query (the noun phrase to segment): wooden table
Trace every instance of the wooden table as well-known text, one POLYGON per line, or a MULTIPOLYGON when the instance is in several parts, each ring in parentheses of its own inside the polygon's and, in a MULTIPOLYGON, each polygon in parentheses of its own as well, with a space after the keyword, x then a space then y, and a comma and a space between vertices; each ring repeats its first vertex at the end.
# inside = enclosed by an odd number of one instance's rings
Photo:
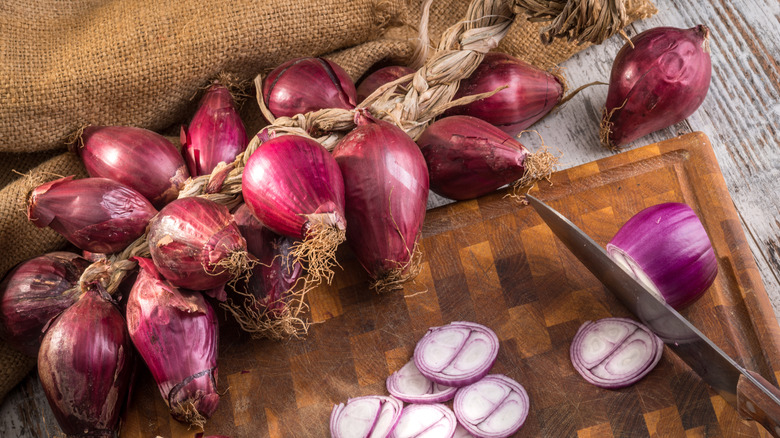
MULTIPOLYGON (((745 233, 776 315, 780 315, 780 193, 775 184, 780 178, 780 71, 777 64, 780 57, 780 6, 776 0, 748 0, 720 1, 705 5, 693 0, 657 0, 658 15, 634 24, 626 31, 631 35, 656 26, 691 27, 697 24, 707 24, 712 32, 712 82, 708 96, 699 110, 685 121, 639 140, 629 147, 633 148, 694 131, 702 131, 709 137, 735 206, 740 216, 745 233)), ((611 155, 598 143, 598 122, 607 91, 606 86, 595 86, 584 91, 559 110, 535 126, 547 144, 564 152, 563 167, 567 168, 611 155)), ((59 431, 36 377, 30 376, 9 395, 0 408, 0 437, 54 437, 59 431)), ((599 46, 589 48, 563 64, 569 83, 573 88, 589 82, 607 80, 612 60, 624 41, 615 37, 599 46)), ((539 147, 539 137, 526 133, 521 140, 531 148, 539 147)), ((428 202, 431 207, 441 205, 447 201, 434 197, 428 202)))

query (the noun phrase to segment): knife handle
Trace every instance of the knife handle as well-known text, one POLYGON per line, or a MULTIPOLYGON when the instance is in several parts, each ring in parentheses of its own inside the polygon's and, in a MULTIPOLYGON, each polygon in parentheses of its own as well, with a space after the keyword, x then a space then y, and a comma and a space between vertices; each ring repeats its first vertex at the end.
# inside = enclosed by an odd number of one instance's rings
MULTIPOLYGON (((780 405, 777 403, 744 375, 740 375, 738 380, 737 389, 737 404, 739 414, 744 418, 748 418, 757 421, 769 432, 775 437, 780 437, 780 405)), ((780 390, 765 379, 761 375, 749 370, 745 370, 770 392, 780 399, 780 390)))

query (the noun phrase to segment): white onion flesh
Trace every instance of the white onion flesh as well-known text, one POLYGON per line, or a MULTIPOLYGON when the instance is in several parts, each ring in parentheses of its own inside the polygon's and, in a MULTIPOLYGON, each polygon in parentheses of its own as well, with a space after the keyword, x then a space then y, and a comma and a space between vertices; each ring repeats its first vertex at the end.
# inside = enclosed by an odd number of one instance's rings
POLYGON ((455 431, 457 424, 456 416, 448 407, 442 404, 412 404, 405 407, 397 424, 392 433, 391 438, 451 438, 455 431))
POLYGON ((403 406, 401 402, 391 397, 379 396, 367 396, 348 400, 346 405, 342 403, 333 407, 330 422, 330 430, 332 438, 387 438, 399 420, 403 406))
POLYGON ((429 380, 421 374, 415 365, 413 360, 411 360, 397 371, 387 378, 387 388, 389 393, 394 397, 402 401, 409 403, 441 403, 451 400, 454 396, 457 388, 446 386, 429 380))
POLYGON ((524 424, 530 408, 528 395, 524 388, 518 383, 508 377, 498 374, 493 374, 485 377, 477 382, 459 389, 455 397, 454 406, 455 414, 462 427, 475 436, 487 438, 499 438, 508 437, 515 433, 524 424))

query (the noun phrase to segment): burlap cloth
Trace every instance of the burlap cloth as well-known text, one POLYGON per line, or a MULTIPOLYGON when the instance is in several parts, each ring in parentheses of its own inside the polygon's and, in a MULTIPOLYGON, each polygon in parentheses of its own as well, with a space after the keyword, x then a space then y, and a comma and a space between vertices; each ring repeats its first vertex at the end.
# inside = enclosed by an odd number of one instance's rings
MULTIPOLYGON (((410 57, 420 15, 420 0, 305 0, 294 2, 284 0, 209 2, 198 0, 41 0, 5 0, 0 8, 0 185, 0 278, 17 263, 64 246, 65 241, 49 229, 37 229, 26 220, 23 203, 32 183, 22 173, 53 180, 56 175, 86 175, 83 167, 64 145, 69 136, 85 124, 138 126, 173 134, 181 123, 186 123, 205 84, 222 72, 244 82, 292 57, 324 55, 342 65, 355 81, 376 62, 404 62, 410 57)), ((537 33, 542 24, 532 24, 519 17, 498 49, 548 69, 585 47, 559 41, 543 47, 537 33)), ((0 342, 0 399, 29 372, 36 363, 0 342)), ((430 28, 434 44, 443 30, 464 16, 468 0, 437 0, 432 6, 430 28)), ((250 136, 265 124, 253 100, 248 98, 241 108, 250 136)), ((645 0, 630 5, 636 11, 652 6, 645 0)))

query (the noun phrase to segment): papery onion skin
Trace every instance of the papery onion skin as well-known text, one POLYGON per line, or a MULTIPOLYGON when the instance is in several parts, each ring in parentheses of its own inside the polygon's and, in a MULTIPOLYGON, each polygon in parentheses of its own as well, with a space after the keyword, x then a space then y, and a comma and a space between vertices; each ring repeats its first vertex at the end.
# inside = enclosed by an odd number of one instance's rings
POLYGON ((136 258, 140 271, 129 297, 127 305, 127 325, 132 342, 151 372, 165 401, 176 420, 197 425, 202 419, 192 413, 192 407, 205 419, 209 418, 217 408, 219 397, 216 386, 218 375, 217 363, 218 343, 218 327, 216 313, 199 292, 179 290, 162 277, 150 259, 136 258))
POLYGON ((96 178, 74 179, 71 175, 41 185, 34 189, 28 201, 27 218, 40 228, 49 226, 80 249, 98 253, 112 253, 122 250, 143 234, 150 219, 158 212, 145 197, 135 190, 115 181, 104 178, 96 178))
POLYGON ((618 148, 648 134, 680 122, 695 112, 706 97, 711 78, 711 63, 709 45, 709 29, 702 24, 689 29, 680 29, 669 27, 659 27, 647 30, 632 38, 633 47, 627 42, 617 54, 612 67, 607 98, 602 120, 601 139, 603 144, 610 148, 618 148))
POLYGON ((183 159, 177 148, 165 137, 152 131, 136 127, 122 126, 89 126, 84 128, 81 137, 81 143, 77 149, 89 176, 109 178, 136 190, 144 196, 158 209, 176 198, 179 192, 190 175, 183 159))
POLYGON ((408 66, 387 66, 379 69, 371 73, 362 80, 361 80, 356 89, 357 95, 357 102, 361 102, 381 86, 396 80, 404 76, 414 73, 416 71, 408 66))
POLYGON ((346 231, 347 241, 363 267, 374 280, 380 280, 395 271, 407 271, 424 221, 429 187, 429 177, 424 157, 412 139, 401 129, 387 122, 375 119, 362 110, 354 116, 357 127, 339 142, 333 153, 343 175, 346 194, 346 219, 350 225, 346 231))
POLYGON ((508 87, 489 97, 456 107, 445 112, 445 116, 458 115, 466 115, 480 118, 499 128, 511 136, 515 136, 548 114, 562 98, 564 88, 561 80, 554 75, 504 53, 496 52, 485 53, 484 59, 471 76, 461 81, 457 92, 453 99, 492 91, 503 86, 508 87))
POLYGON ((499 374, 492 374, 471 385, 459 389, 455 396, 453 404, 455 414, 461 426, 475 436, 482 438, 505 438, 511 436, 521 428, 527 418, 529 411, 530 404, 528 395, 524 387, 509 377, 499 374), (510 403, 519 404, 517 415, 512 424, 501 424, 509 418, 509 413, 501 408, 511 408, 510 403), (469 412, 469 401, 477 403, 486 412, 469 412), (494 400, 497 386, 506 391, 499 400, 494 400), (487 411, 486 403, 498 401, 501 402, 487 411), (480 395, 480 390, 489 392, 489 396, 480 395), (493 431, 489 430, 492 425, 493 431))
POLYGON ((352 438, 358 436, 360 432, 364 432, 364 437, 387 437, 397 424, 403 409, 403 403, 393 397, 379 396, 365 396, 350 399, 344 404, 334 405, 330 418, 329 426, 331 438, 352 438), (368 407, 373 404, 376 409, 372 412, 358 411, 362 414, 374 414, 373 418, 369 417, 352 419, 348 417, 351 409, 357 406, 368 407))
POLYGON ((646 208, 635 215, 624 224, 606 246, 607 251, 613 259, 623 259, 634 265, 634 271, 638 266, 651 283, 651 287, 671 306, 676 309, 682 309, 700 298, 712 284, 717 276, 718 264, 711 242, 704 227, 695 212, 685 203, 663 203, 646 208))
POLYGON ((63 251, 56 251, 34 258, 20 264, 7 274, 0 285, 0 337, 13 347, 31 357, 37 356, 44 328, 50 320, 77 301, 81 294, 78 284, 81 274, 91 263, 77 254, 63 251))
POLYGON ((213 201, 198 197, 186 197, 175 200, 162 209, 149 224, 147 239, 151 256, 160 273, 175 286, 195 290, 205 290, 221 287, 234 277, 229 267, 220 265, 235 255, 246 254, 246 241, 241 235, 237 225, 226 207, 213 201))
POLYGON ((263 80, 262 93, 266 105, 275 118, 287 117, 327 108, 353 109, 356 104, 356 91, 354 83, 344 70, 334 62, 323 58, 309 58, 291 59, 276 68, 263 80))
POLYGON ((43 388, 53 412, 64 433, 70 437, 115 437, 123 403, 127 400, 134 372, 134 351, 128 334, 125 320, 113 304, 107 300, 107 294, 99 285, 91 284, 80 299, 55 319, 44 335, 38 357, 38 374, 43 388))
POLYGON ((219 83, 214 83, 208 89, 201 100, 199 106, 188 127, 182 127, 181 134, 182 152, 185 158, 189 172, 193 177, 210 174, 219 162, 232 163, 238 154, 242 153, 247 147, 248 141, 245 127, 235 107, 234 100, 227 87, 219 83))
POLYGON ((468 116, 451 116, 439 120, 430 125, 417 140, 428 166, 430 177, 430 187, 433 192, 454 200, 464 200, 473 199, 492 192, 504 185, 520 179, 525 171, 525 161, 529 151, 519 142, 501 130, 480 119, 468 116))

